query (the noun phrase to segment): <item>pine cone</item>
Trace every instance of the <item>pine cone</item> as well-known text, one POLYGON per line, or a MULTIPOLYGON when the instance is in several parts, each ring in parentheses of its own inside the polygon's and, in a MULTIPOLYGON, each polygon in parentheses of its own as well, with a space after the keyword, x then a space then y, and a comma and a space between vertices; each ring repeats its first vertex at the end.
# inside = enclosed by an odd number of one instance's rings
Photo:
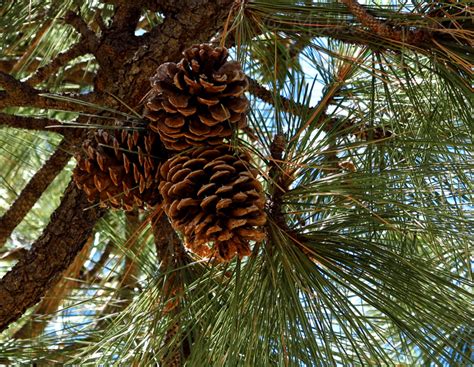
POLYGON ((111 131, 98 130, 91 139, 86 140, 83 144, 83 153, 76 156, 78 163, 74 171, 73 176, 76 185, 85 192, 90 202, 99 199, 101 206, 108 206, 130 210, 137 207, 142 207, 145 203, 152 206, 160 201, 160 196, 158 188, 159 171, 160 163, 165 158, 159 158, 164 150, 155 134, 150 134, 137 131, 117 130, 111 131))
POLYGON ((266 221, 262 188, 256 177, 256 171, 250 168, 249 156, 241 153, 237 154, 224 145, 213 147, 202 147, 194 149, 188 153, 175 156, 162 165, 160 171, 161 179, 159 188, 163 198, 163 207, 173 226, 184 234, 187 246, 194 252, 204 257, 214 257, 219 260, 227 261, 236 255, 240 257, 250 254, 249 241, 259 241, 265 238, 262 226, 266 221))
POLYGON ((166 148, 170 150, 181 151, 190 147, 221 144, 224 138, 230 137, 234 129, 246 126, 246 113, 248 106, 248 101, 244 94, 248 87, 248 82, 238 62, 233 61, 227 62, 228 53, 227 49, 220 47, 214 48, 205 44, 193 46, 183 52, 184 58, 177 64, 172 62, 164 63, 158 68, 155 76, 151 78, 152 88, 151 95, 147 102, 145 116, 151 121, 149 127, 159 135, 166 148))

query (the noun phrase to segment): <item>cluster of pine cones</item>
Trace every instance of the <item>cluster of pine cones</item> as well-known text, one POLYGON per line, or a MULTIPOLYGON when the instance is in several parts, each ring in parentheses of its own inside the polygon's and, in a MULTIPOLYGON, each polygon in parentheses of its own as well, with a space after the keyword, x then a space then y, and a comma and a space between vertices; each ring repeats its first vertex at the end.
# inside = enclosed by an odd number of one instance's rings
POLYGON ((183 52, 184 57, 179 63, 168 62, 160 65, 155 75, 151 79, 152 88, 146 102, 145 118, 149 122, 142 128, 100 130, 83 143, 83 152, 76 156, 78 164, 74 172, 74 180, 92 202, 98 200, 101 205, 128 210, 161 204, 175 229, 181 232, 189 249, 200 256, 225 261, 250 254, 250 241, 261 241, 264 237, 263 225, 266 221, 263 191, 257 177, 257 171, 251 167, 249 154, 231 149, 228 141, 238 129, 246 126, 246 116, 248 101, 244 94, 248 87, 248 82, 238 62, 227 61, 228 51, 224 48, 202 44, 193 46, 183 52))

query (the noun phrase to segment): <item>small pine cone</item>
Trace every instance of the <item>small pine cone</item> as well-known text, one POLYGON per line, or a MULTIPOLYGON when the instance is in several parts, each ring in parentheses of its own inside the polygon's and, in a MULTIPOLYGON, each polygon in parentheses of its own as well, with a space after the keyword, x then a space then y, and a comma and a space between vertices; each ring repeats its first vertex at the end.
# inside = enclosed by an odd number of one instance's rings
POLYGON ((222 144, 223 139, 231 136, 235 128, 241 128, 246 126, 246 114, 248 107, 248 101, 244 94, 248 87, 248 81, 238 62, 232 61, 227 61, 228 53, 227 49, 220 47, 214 48, 205 44, 193 46, 183 52, 184 57, 178 64, 171 62, 160 65, 155 76, 151 78, 152 90, 147 102, 145 116, 151 121, 149 127, 159 135, 166 148, 170 150, 180 151, 191 147, 222 144))
POLYGON ((98 130, 91 139, 87 139, 83 144, 83 153, 76 155, 78 163, 74 171, 73 176, 76 185, 86 193, 88 199, 92 202, 98 199, 101 206, 108 206, 130 210, 134 208, 141 208, 145 203, 152 206, 160 201, 158 185, 160 162, 165 160, 159 156, 164 150, 155 134, 147 134, 137 131, 129 132, 125 130, 106 131, 98 130))
POLYGON ((249 241, 262 241, 265 236, 262 227, 266 221, 262 188, 256 177, 256 171, 250 168, 249 156, 241 153, 237 154, 224 145, 212 147, 199 147, 185 154, 176 155, 163 164, 160 170, 161 179, 159 188, 163 198, 163 207, 173 226, 184 234, 187 246, 195 253, 204 257, 213 257, 222 261, 228 261, 236 255, 240 257, 250 254, 249 241))

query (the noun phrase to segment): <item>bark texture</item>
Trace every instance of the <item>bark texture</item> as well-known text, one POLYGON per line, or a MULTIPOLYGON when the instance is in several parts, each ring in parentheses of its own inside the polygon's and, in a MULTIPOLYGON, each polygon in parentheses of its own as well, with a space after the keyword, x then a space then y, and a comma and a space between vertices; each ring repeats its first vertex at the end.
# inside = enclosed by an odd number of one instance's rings
POLYGON ((15 321, 30 307, 37 303, 49 288, 55 285, 63 272, 67 269, 81 250, 89 237, 96 222, 103 215, 103 211, 97 207, 90 208, 91 204, 86 199, 85 195, 75 187, 74 183, 71 182, 66 190, 61 204, 52 215, 50 222, 39 239, 35 243, 30 252, 15 265, 0 281, 0 331, 4 330, 10 323, 15 321))
POLYGON ((68 162, 72 155, 67 150, 70 146, 69 142, 63 140, 53 154, 32 178, 6 213, 0 219, 0 248, 2 247, 13 231, 31 209, 57 175, 61 172, 68 162))

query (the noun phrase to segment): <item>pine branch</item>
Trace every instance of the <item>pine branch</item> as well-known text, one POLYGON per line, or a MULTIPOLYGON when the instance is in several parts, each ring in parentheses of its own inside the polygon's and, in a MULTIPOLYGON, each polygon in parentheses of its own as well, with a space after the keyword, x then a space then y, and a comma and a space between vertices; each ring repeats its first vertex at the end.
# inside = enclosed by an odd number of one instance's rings
POLYGON ((93 282, 96 278, 99 273, 107 263, 109 259, 112 252, 113 244, 112 242, 108 242, 105 246, 104 250, 101 255, 98 261, 94 263, 93 267, 88 271, 84 272, 78 277, 80 281, 88 283, 93 282))
MULTIPOLYGON (((93 112, 94 110, 81 104, 50 98, 43 96, 46 91, 36 89, 24 82, 19 81, 7 73, 0 71, 0 87, 4 87, 4 91, 0 91, 0 109, 7 107, 31 107, 40 108, 61 110, 78 112, 82 111, 87 112, 93 112)), ((96 93, 92 93, 84 95, 66 94, 61 95, 71 98, 90 103, 98 102, 98 97, 96 93)))
POLYGON ((115 11, 114 15, 112 19, 111 31, 116 32, 126 33, 133 36, 141 15, 142 9, 142 4, 138 1, 120 1, 115 4, 115 11))
POLYGON ((65 15, 65 22, 73 27, 82 37, 80 43, 82 43, 85 48, 90 52, 94 54, 99 46, 99 40, 95 34, 88 26, 85 22, 79 15, 72 11, 67 11, 65 15))
POLYGON ((56 176, 61 172, 68 162, 71 157, 69 150, 71 146, 69 141, 63 140, 59 145, 54 153, 45 163, 41 168, 31 179, 15 201, 5 214, 0 219, 0 248, 3 246, 13 231, 31 209, 56 176))
POLYGON ((381 37, 388 38, 399 41, 401 38, 400 34, 389 27, 385 24, 378 20, 367 12, 367 10, 358 3, 357 0, 341 0, 341 2, 345 4, 351 12, 363 25, 367 27, 381 37))
POLYGON ((277 225, 281 227, 287 228, 287 224, 282 212, 283 196, 288 190, 291 183, 291 175, 287 173, 286 174, 283 157, 287 144, 287 140, 283 134, 276 134, 274 137, 270 147, 270 160, 269 164, 270 168, 269 173, 269 191, 271 195, 271 205, 270 212, 272 218, 277 225))
POLYGON ((35 34, 34 38, 29 44, 27 49, 13 66, 11 70, 12 73, 15 73, 21 69, 31 56, 37 47, 43 37, 47 31, 51 28, 52 24, 52 19, 48 19, 40 28, 35 34))
POLYGON ((71 181, 63 197, 60 205, 53 214, 49 223, 41 236, 33 245, 29 253, 14 266, 0 281, 0 331, 2 331, 15 321, 30 307, 34 305, 44 296, 48 289, 55 285, 64 271, 74 260, 77 254, 81 251, 87 240, 91 235, 93 227, 105 212, 97 207, 91 207, 84 194, 76 188, 75 184, 71 181))
MULTIPOLYGON (((392 136, 391 132, 380 127, 371 127, 364 125, 353 129, 357 123, 353 120, 349 120, 343 121, 338 118, 331 118, 325 113, 332 98, 323 98, 325 105, 324 111, 320 113, 316 126, 321 128, 327 132, 333 131, 337 125, 339 131, 347 131, 348 134, 352 134, 363 140, 368 140, 372 139, 379 140, 388 138, 392 136)), ((318 113, 318 107, 314 107, 308 108, 303 105, 285 97, 277 95, 266 88, 259 83, 253 78, 247 77, 249 84, 249 92, 264 102, 274 106, 278 105, 283 111, 299 116, 308 114, 312 116, 318 113)), ((335 88, 333 92, 338 92, 335 88)), ((250 130, 248 133, 253 134, 250 130)), ((312 122, 313 118, 309 120, 312 122)))
POLYGON ((5 127, 30 130, 43 131, 59 133, 63 135, 68 135, 71 131, 71 129, 64 128, 58 127, 50 127, 53 126, 57 126, 62 124, 61 121, 52 119, 44 118, 37 118, 25 116, 13 115, 2 113, 0 111, 0 128, 5 127))
POLYGON ((26 80, 29 85, 33 86, 45 80, 70 61, 74 59, 87 53, 88 49, 85 44, 82 40, 80 42, 72 46, 71 48, 64 52, 59 54, 58 56, 47 65, 38 69, 33 76, 26 80))
POLYGON ((180 276, 179 269, 190 261, 186 253, 181 241, 165 216, 161 216, 152 222, 152 226, 158 260, 160 263, 160 269, 165 278, 162 292, 163 296, 164 310, 164 314, 170 316, 171 322, 167 329, 163 344, 168 347, 165 354, 160 361, 163 366, 183 366, 183 357, 186 358, 185 347, 186 340, 182 340, 181 344, 177 343, 177 339, 180 340, 179 335, 181 334, 179 321, 174 316, 178 315, 180 311, 180 296, 182 295, 184 282, 180 276))
POLYGON ((424 41, 427 35, 423 29, 417 29, 416 31, 410 30, 396 30, 384 23, 378 20, 367 11, 363 6, 359 4, 357 0, 341 0, 341 2, 345 4, 354 16, 360 21, 363 26, 367 27, 379 37, 389 39, 393 41, 408 43, 412 45, 416 45, 421 42, 424 41))
POLYGON ((148 33, 144 39, 148 42, 149 49, 153 51, 153 59, 158 60, 178 60, 181 56, 182 50, 194 43, 206 42, 221 29, 227 18, 227 17, 235 0, 203 0, 198 2, 178 1, 172 3, 171 6, 169 1, 159 4, 168 12, 172 12, 165 18, 164 22, 153 29, 148 33))
MULTIPOLYGON (((0 60, 0 72, 9 73, 11 73, 12 69, 16 63, 17 63, 20 58, 16 57, 12 57, 12 58, 0 60)), ((38 67, 40 63, 40 61, 36 59, 33 59, 28 65, 26 69, 27 72, 34 72, 38 67)))
POLYGON ((80 284, 74 279, 78 278, 80 270, 88 257, 91 246, 93 242, 93 237, 91 236, 79 254, 65 272, 63 277, 55 286, 48 290, 44 297, 35 309, 34 316, 25 323, 12 337, 16 339, 25 339, 37 337, 42 333, 48 324, 49 321, 54 315, 67 296, 80 284))
POLYGON ((11 250, 4 250, 0 251, 0 260, 5 261, 17 261, 24 257, 28 252, 28 250, 24 247, 17 247, 11 250))

